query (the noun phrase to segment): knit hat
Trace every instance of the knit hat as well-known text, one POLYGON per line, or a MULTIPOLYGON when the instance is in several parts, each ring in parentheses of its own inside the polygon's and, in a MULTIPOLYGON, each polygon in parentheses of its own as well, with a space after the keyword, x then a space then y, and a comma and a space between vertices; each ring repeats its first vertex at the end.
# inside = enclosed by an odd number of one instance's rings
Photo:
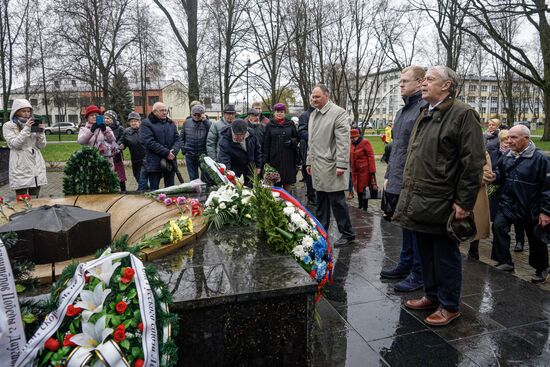
POLYGON ((232 104, 228 104, 224 106, 223 112, 226 113, 236 113, 235 105, 232 104))
POLYGON ((85 118, 89 117, 87 116, 93 113, 101 114, 101 112, 100 108, 94 105, 90 105, 86 107, 85 112, 85 118))
POLYGON ((241 135, 246 134, 248 126, 247 122, 246 121, 241 119, 237 119, 230 125, 232 130, 233 134, 237 135, 241 135))
POLYGON ((350 132, 350 137, 352 138, 361 136, 360 135, 360 133, 358 129, 351 129, 350 132))
POLYGON ((13 102, 11 111, 10 116, 10 120, 12 120, 18 110, 25 108, 31 108, 32 111, 32 106, 27 99, 15 99, 13 102))
POLYGON ((274 111, 286 111, 286 107, 284 103, 278 103, 274 105, 273 108, 274 111))
POLYGON ((192 115, 197 114, 203 114, 205 111, 205 107, 199 104, 198 105, 194 105, 191 110, 191 113, 192 115))
POLYGON ((109 117, 112 119, 112 120, 114 124, 117 120, 117 113, 115 111, 111 110, 108 110, 104 112, 104 116, 109 117))
POLYGON ((132 113, 129 113, 128 117, 128 121, 133 119, 141 121, 141 117, 139 113, 134 111, 130 112, 132 113))
POLYGON ((249 115, 258 116, 261 114, 255 109, 253 108, 251 109, 249 109, 247 114, 249 115))

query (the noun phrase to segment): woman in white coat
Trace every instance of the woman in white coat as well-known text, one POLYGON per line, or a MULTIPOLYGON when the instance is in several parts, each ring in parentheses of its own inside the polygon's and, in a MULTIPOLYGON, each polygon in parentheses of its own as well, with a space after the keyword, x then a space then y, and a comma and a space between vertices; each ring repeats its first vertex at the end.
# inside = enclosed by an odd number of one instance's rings
POLYGON ((39 132, 31 132, 31 128, 34 122, 32 115, 33 110, 31 104, 25 99, 16 99, 13 103, 9 121, 3 125, 3 135, 10 149, 9 172, 9 180, 10 188, 16 191, 16 195, 21 195, 28 194, 35 197, 39 195, 40 187, 47 184, 45 162, 40 150, 46 146, 46 140, 43 123, 37 126, 42 130, 39 132))

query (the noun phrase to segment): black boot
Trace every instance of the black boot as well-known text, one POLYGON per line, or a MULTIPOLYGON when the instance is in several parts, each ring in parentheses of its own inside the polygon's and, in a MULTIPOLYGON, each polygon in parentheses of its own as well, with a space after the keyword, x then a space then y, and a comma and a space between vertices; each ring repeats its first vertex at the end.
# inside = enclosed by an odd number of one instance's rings
POLYGON ((365 194, 361 193, 358 193, 358 208, 361 209, 363 208, 363 195, 365 194))
POLYGON ((368 199, 363 199, 362 209, 366 212, 368 211, 368 199))
POLYGON ((479 253, 478 249, 479 245, 479 240, 475 240, 470 243, 470 247, 468 253, 468 258, 470 259, 479 260, 479 253))
POLYGON ((126 186, 125 181, 120 181, 120 191, 122 192, 126 192, 126 186))
POLYGON ((516 244, 514 248, 514 252, 522 252, 524 249, 524 244, 525 243, 517 241, 519 242, 516 242, 516 244))

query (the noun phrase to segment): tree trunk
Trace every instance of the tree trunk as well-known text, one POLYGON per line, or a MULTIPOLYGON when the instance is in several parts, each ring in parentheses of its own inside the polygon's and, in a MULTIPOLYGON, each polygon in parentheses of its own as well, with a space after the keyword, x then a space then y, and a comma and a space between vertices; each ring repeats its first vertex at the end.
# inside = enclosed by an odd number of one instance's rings
POLYGON ((550 139, 550 87, 549 83, 547 83, 547 87, 543 90, 544 96, 544 112, 545 116, 544 121, 544 132, 542 138, 543 141, 549 141, 550 139))
POLYGON ((199 100, 200 96, 198 77, 198 68, 197 64, 198 46, 198 0, 188 0, 186 3, 188 34, 188 48, 186 54, 187 59, 188 75, 189 88, 188 93, 189 101, 199 100))

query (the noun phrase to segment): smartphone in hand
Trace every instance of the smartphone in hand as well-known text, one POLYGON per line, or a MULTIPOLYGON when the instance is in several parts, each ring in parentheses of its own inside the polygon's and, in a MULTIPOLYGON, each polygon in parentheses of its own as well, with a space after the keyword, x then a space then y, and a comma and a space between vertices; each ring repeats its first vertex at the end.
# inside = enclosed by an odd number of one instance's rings
POLYGON ((104 125, 105 123, 104 116, 102 115, 97 115, 96 118, 95 124, 98 126, 104 125))
POLYGON ((38 126, 42 123, 40 121, 35 119, 34 116, 31 116, 30 120, 31 119, 33 120, 33 124, 31 126, 31 132, 40 133, 44 131, 44 129, 38 126))

